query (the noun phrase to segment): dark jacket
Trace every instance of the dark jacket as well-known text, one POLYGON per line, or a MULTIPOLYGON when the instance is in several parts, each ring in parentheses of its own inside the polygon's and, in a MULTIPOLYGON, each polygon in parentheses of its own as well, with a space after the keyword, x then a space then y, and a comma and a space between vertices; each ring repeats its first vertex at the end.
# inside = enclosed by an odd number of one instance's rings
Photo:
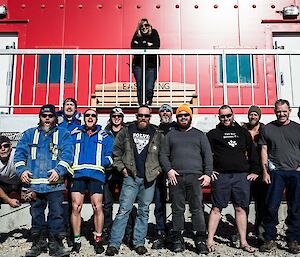
MULTIPOLYGON (((139 37, 137 33, 135 33, 132 39, 131 44, 131 48, 134 49, 159 49, 160 47, 160 40, 158 32, 154 29, 152 29, 152 33, 149 35, 144 35, 140 37, 139 37), (148 42, 153 44, 152 46, 148 46, 148 42)), ((147 67, 145 68, 156 68, 157 64, 157 55, 146 55, 145 58, 146 62, 145 66, 147 67)), ((143 67, 143 55, 134 55, 133 63, 133 67, 143 67)))
POLYGON ((218 172, 224 173, 231 172, 242 173, 240 172, 258 173, 260 168, 259 165, 258 155, 250 134, 245 128, 243 128, 235 122, 232 126, 228 127, 218 124, 215 129, 212 130, 207 133, 208 138, 210 142, 213 154, 214 164, 214 170, 218 172))
MULTIPOLYGON (((135 160, 134 155, 134 143, 131 136, 129 135, 129 131, 128 126, 136 126, 135 122, 125 127, 117 134, 113 148, 114 163, 113 166, 116 167, 119 172, 122 172, 123 169, 126 168, 129 175, 135 177, 137 173, 135 160)), ((161 167, 160 167, 158 155, 160 150, 161 145, 161 141, 163 136, 160 131, 156 129, 153 125, 150 125, 153 130, 155 130, 152 138, 149 144, 149 146, 145 166, 145 177, 147 182, 154 181, 156 178, 162 171, 161 167)))

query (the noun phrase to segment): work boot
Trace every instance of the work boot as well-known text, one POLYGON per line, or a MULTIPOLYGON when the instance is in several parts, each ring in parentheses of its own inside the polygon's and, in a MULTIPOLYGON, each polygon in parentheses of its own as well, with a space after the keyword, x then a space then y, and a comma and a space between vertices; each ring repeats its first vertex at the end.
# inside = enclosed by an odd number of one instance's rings
POLYGON ((157 239, 153 241, 153 243, 151 249, 161 249, 165 248, 165 239, 166 237, 164 232, 160 232, 159 230, 158 234, 157 239))
POLYGON ((186 249, 185 248, 184 240, 181 234, 181 231, 173 231, 173 237, 172 235, 173 239, 172 246, 172 251, 176 253, 181 252, 182 252, 186 249))
POLYGON ((47 239, 46 231, 39 231, 35 232, 32 232, 32 245, 30 249, 30 250, 25 253, 25 257, 34 257, 38 256, 42 253, 46 253, 47 251, 47 242, 46 237, 47 239))
POLYGON ((59 257, 63 257, 68 256, 70 255, 70 251, 65 248, 62 241, 63 237, 64 236, 58 235, 54 235, 50 234, 49 237, 49 241, 48 245, 49 249, 49 254, 50 256, 59 257))
POLYGON ((300 251, 298 242, 295 240, 287 243, 288 248, 288 252, 290 252, 292 254, 298 254, 300 251))
POLYGON ((262 252, 269 252, 277 248, 277 245, 275 241, 273 240, 268 240, 270 241, 265 241, 265 243, 259 247, 259 251, 262 252))
POLYGON ((199 254, 208 254, 209 252, 209 250, 206 244, 207 236, 206 237, 206 232, 201 232, 197 231, 194 236, 194 240, 196 251, 199 254))

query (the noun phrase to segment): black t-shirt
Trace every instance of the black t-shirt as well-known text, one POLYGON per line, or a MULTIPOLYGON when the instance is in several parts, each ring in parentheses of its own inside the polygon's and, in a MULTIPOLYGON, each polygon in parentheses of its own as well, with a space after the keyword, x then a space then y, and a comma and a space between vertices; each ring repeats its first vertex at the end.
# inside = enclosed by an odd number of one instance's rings
POLYGON ((130 132, 132 139, 134 147, 134 154, 137 172, 137 177, 144 178, 145 174, 145 164, 147 156, 149 145, 150 142, 153 135, 153 131, 148 126, 147 130, 139 130, 137 126, 135 124, 134 126, 130 126, 130 132))

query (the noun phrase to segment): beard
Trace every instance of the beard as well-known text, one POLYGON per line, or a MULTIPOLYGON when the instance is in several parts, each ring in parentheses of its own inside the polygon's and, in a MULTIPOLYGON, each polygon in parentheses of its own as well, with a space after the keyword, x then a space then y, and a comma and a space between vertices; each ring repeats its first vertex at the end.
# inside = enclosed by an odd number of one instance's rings
POLYGON ((163 116, 160 118, 160 122, 164 124, 168 124, 172 122, 172 117, 167 116, 163 116))
MULTIPOLYGON (((191 119, 185 124, 180 123, 182 122, 178 122, 178 127, 185 130, 189 128, 191 125, 192 120, 191 119)), ((183 118, 182 121, 185 121, 183 118)))
POLYGON ((260 120, 254 121, 256 120, 252 120, 249 122, 250 126, 254 127, 258 125, 259 121, 260 120))
POLYGON ((45 133, 47 133, 54 127, 56 123, 55 121, 51 123, 48 125, 47 125, 43 122, 41 121, 40 120, 39 125, 45 133))
POLYGON ((137 121, 137 128, 142 131, 144 131, 148 129, 149 124, 150 123, 144 120, 140 120, 142 121, 137 121))

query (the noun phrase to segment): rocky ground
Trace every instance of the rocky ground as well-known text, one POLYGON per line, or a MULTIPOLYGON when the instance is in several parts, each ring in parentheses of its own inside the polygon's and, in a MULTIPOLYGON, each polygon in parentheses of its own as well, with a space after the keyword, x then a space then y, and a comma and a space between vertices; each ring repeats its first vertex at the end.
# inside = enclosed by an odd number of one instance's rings
MULTIPOLYGON (((251 254, 245 252, 238 248, 238 244, 232 245, 231 239, 235 232, 234 226, 232 224, 233 218, 229 215, 227 215, 222 218, 215 241, 216 241, 216 251, 207 255, 217 257, 246 256, 293 256, 286 252, 286 245, 284 241, 284 233, 285 227, 282 221, 278 227, 279 234, 278 239, 278 249, 270 253, 260 253, 257 248, 255 253, 251 254)), ((22 228, 6 233, 0 234, 0 257, 15 257, 24 256, 26 251, 30 248, 31 245, 28 227, 22 227, 22 228)), ((193 245, 193 241, 187 233, 185 236, 186 248, 187 248, 185 252, 176 254, 167 249, 159 250, 151 250, 151 241, 153 238, 154 225, 150 223, 149 230, 149 236, 146 245, 148 252, 145 256, 153 256, 157 257, 162 256, 175 256, 179 257, 194 256, 198 256, 195 252, 193 245)), ((89 241, 92 232, 90 221, 88 222, 84 222, 82 232, 82 248, 80 254, 73 254, 70 256, 81 256, 83 257, 96 256, 94 250, 89 241)), ((130 250, 127 246, 122 245, 119 256, 138 256, 135 252, 130 250)), ((256 247, 256 239, 251 232, 253 225, 249 223, 249 242, 252 246, 256 247)), ((41 257, 45 257, 49 254, 42 254, 41 257)), ((191 224, 187 224, 188 231, 191 224)))

